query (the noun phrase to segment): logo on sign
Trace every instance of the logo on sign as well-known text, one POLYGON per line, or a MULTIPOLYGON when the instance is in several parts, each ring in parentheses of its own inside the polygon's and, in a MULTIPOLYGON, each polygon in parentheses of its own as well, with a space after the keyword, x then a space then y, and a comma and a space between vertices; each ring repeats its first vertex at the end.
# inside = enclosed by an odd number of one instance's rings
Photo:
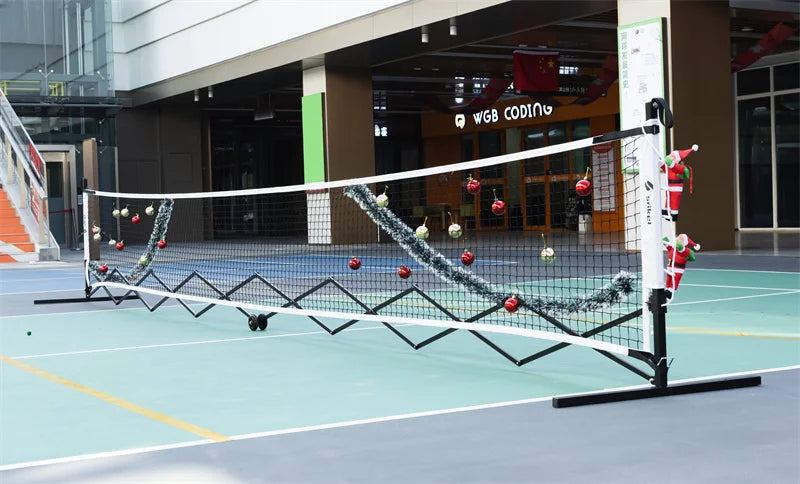
POLYGON ((465 125, 466 121, 466 118, 464 114, 456 114, 455 117, 455 124, 459 129, 463 129, 465 125))

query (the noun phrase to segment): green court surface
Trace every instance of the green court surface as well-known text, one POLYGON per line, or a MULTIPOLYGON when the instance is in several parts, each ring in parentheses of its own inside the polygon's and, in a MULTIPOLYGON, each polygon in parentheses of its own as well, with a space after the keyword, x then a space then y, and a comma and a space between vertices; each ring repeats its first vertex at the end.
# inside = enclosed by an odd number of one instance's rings
MULTIPOLYGON (((196 320, 180 306, 163 307, 152 314, 142 307, 116 310, 112 304, 95 303, 95 311, 0 317, 0 415, 0 466, 64 457, 211 439, 221 440, 245 434, 642 384, 644 380, 590 349, 572 346, 518 369, 466 331, 458 331, 416 353, 383 326, 364 321, 332 338, 305 317, 275 316, 265 333, 248 331, 245 318, 235 309, 218 307, 196 320)), ((675 300, 668 308, 668 351, 673 359, 670 375, 673 380, 800 364, 800 274, 792 273, 696 270, 687 271, 675 300)), ((549 342, 508 335, 488 335, 515 356, 522 357, 553 345, 549 342)), ((405 326, 408 336, 420 339, 435 333, 435 328, 405 326)))

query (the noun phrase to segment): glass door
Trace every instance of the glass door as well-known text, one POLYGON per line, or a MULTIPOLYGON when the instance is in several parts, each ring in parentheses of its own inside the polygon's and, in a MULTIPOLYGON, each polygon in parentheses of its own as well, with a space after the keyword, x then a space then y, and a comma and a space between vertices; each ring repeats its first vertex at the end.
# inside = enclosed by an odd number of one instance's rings
MULTIPOLYGON (((546 157, 527 159, 521 166, 523 171, 521 184, 523 192, 522 197, 524 201, 523 208, 524 228, 532 230, 545 230, 548 225, 549 204, 547 203, 546 164, 546 157)), ((524 149, 529 150, 545 146, 545 133, 542 127, 527 129, 524 135, 524 149)))
MULTIPOLYGON (((490 209, 494 202, 495 192, 498 199, 504 200, 506 180, 505 171, 505 164, 496 166, 484 167, 479 170, 479 179, 483 187, 479 195, 477 221, 478 229, 507 229, 508 207, 502 216, 495 215, 490 209)), ((481 132, 478 136, 478 153, 480 159, 496 156, 503 154, 503 134, 500 130, 495 132, 481 132)))
POLYGON ((798 198, 798 185, 800 181, 800 93, 775 95, 774 110, 775 114, 775 120, 777 203, 777 217, 778 227, 800 227, 800 202, 798 198))

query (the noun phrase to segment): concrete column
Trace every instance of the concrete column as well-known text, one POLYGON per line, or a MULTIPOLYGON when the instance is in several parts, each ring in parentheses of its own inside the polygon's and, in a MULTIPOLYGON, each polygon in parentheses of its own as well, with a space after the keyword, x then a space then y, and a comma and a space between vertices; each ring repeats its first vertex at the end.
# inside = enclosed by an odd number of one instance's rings
POLYGON ((687 182, 682 199, 676 233, 687 233, 705 249, 723 250, 735 248, 734 145, 732 86, 730 70, 729 6, 727 1, 698 0, 689 2, 678 0, 618 0, 618 24, 629 24, 658 17, 667 17, 666 96, 675 117, 675 125, 668 138, 668 149, 686 149, 696 142, 701 149, 686 161, 693 168, 694 182, 694 193, 690 194, 687 182))
MULTIPOLYGON (((375 175, 372 83, 370 71, 350 68, 335 68, 323 65, 303 70, 303 125, 304 177, 306 183, 338 180, 375 175)), ((377 231, 374 226, 352 201, 343 197, 340 190, 329 192, 307 193, 309 244, 344 244, 377 241, 377 231)))

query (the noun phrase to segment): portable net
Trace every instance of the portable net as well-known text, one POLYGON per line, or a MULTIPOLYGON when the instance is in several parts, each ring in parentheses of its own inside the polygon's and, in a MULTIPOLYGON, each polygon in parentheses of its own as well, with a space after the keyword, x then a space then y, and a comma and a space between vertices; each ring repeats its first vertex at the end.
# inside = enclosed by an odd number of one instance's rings
POLYGON ((610 134, 491 158, 360 179, 230 192, 165 194, 85 193, 86 279, 90 290, 118 288, 138 293, 152 309, 174 297, 198 316, 214 305, 232 305, 247 314, 291 313, 309 316, 332 333, 363 320, 383 322, 398 334, 397 322, 485 332, 512 333, 589 346, 618 354, 649 349, 647 315, 643 316, 639 175, 622 171, 626 158, 634 157, 644 142, 641 137, 610 134), (592 187, 588 196, 576 193, 576 183, 586 176, 592 187), (328 316, 349 321, 333 330, 320 319, 328 316))

